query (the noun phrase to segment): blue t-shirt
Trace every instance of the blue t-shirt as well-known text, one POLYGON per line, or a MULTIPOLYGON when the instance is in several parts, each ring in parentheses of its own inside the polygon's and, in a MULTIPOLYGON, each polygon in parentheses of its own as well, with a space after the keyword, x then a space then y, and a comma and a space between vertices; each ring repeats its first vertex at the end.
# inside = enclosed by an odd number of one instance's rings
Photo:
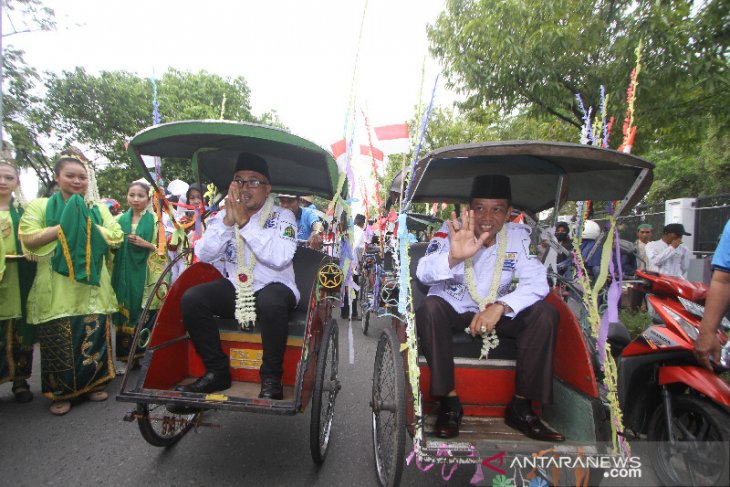
POLYGON ((301 240, 308 240, 311 234, 312 230, 312 225, 316 222, 320 220, 319 216, 311 209, 307 207, 301 207, 301 214, 297 221, 298 229, 297 238, 301 240))
POLYGON ((712 262, 713 269, 730 273, 730 221, 729 219, 725 226, 719 243, 716 249, 712 262))

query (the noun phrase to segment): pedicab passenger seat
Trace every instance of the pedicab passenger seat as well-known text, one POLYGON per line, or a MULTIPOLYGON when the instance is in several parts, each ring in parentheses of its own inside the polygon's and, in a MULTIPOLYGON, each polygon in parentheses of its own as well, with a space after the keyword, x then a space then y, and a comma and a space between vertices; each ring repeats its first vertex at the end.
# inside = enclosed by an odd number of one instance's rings
MULTIPOLYGON (((419 259, 425 255, 429 242, 419 242, 409 246, 411 284, 412 288, 412 294, 413 308, 414 312, 419 308, 428 292, 429 287, 421 283, 416 274, 419 259)), ((466 333, 454 333, 452 336, 453 349, 455 357, 469 358, 479 358, 482 344, 482 337, 472 337, 466 333)), ((489 359, 514 360, 517 354, 516 340, 502 337, 500 340, 498 347, 490 351, 489 355, 489 359)))
MULTIPOLYGON (((318 271, 324 256, 321 252, 303 247, 298 247, 294 256, 293 261, 296 285, 300 293, 300 300, 290 317, 289 324, 289 338, 302 338, 305 334, 310 296, 316 280, 318 271)), ((254 328, 249 330, 242 330, 239 324, 235 318, 217 318, 219 329, 223 332, 235 332, 250 335, 260 335, 260 323, 257 322, 254 328)))

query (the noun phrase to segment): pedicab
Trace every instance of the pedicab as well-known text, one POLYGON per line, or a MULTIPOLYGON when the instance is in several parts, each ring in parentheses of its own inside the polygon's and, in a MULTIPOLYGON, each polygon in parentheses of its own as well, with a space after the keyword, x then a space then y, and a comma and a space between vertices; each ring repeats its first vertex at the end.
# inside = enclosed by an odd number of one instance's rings
MULTIPOLYGON (((157 283, 153 293, 164 300, 149 334, 141 333, 147 317, 149 302, 141 317, 131 347, 133 353, 140 344, 145 349, 138 373, 132 373, 132 353, 116 400, 137 404, 125 419, 137 422, 142 436, 152 445, 164 447, 174 444, 192 428, 206 425, 202 416, 206 410, 217 410, 284 415, 302 414, 311 403, 310 448, 314 463, 321 464, 327 455, 336 399, 340 386, 338 375, 338 327, 331 314, 342 280, 342 273, 332 257, 308 248, 298 247, 293 260, 296 284, 301 294, 300 302, 291 316, 283 369, 284 398, 280 400, 258 398, 262 352, 260 322, 251 330, 242 330, 235 319, 219 319, 220 336, 223 349, 229 356, 233 383, 230 389, 213 394, 199 394, 174 391, 176 385, 187 383, 206 372, 183 325, 179 298, 192 286, 222 278, 217 269, 206 263, 194 263, 169 287, 168 275, 174 262, 169 265, 157 283)), ((219 121, 188 121, 162 124, 141 131, 129 142, 128 151, 141 166, 146 179, 156 188, 155 181, 143 164, 143 156, 188 159, 199 180, 209 181, 222 191, 227 191, 238 153, 245 151, 259 155, 267 160, 274 192, 314 194, 331 200, 336 191, 337 167, 330 154, 313 143, 279 129, 254 124, 219 121)))
MULTIPOLYGON (((486 360, 479 359, 482 340, 463 333, 454 335, 455 383, 464 411, 461 433, 456 438, 445 440, 431 434, 436 403, 429 395, 430 373, 424 357, 419 353, 413 314, 429 290, 416 277, 417 262, 426 252, 429 243, 418 243, 408 246, 400 242, 397 266, 401 293, 407 295, 389 326, 380 335, 375 356, 371 402, 373 443, 377 480, 384 486, 398 485, 406 459, 406 432, 413 438, 413 452, 408 456, 421 466, 433 464, 451 465, 474 464, 476 481, 484 466, 488 472, 501 471, 516 485, 525 471, 516 469, 510 474, 510 457, 539 454, 570 456, 607 452, 612 440, 609 402, 601 371, 596 369, 596 347, 584 315, 571 309, 559 293, 552 292, 545 299, 559 311, 560 318, 554 358, 553 405, 543 405, 539 414, 544 422, 566 436, 566 442, 555 445, 530 439, 504 424, 505 407, 514 395, 516 345, 513 340, 500 338, 498 347, 491 350, 486 360)), ((537 213, 553 208, 553 227, 559 210, 566 201, 619 201, 615 216, 637 203, 647 192, 652 180, 652 163, 625 153, 578 144, 528 141, 465 144, 442 148, 431 152, 415 164, 411 186, 404 191, 402 209, 408 210, 416 203, 440 202, 466 204, 473 179, 479 175, 498 174, 510 176, 514 206, 533 229, 533 242, 538 243, 537 213)), ((600 469, 564 471, 557 476, 554 470, 535 468, 526 477, 537 475, 553 483, 580 485, 597 482, 602 478, 600 469)), ((441 470, 446 479, 451 470, 441 470)))

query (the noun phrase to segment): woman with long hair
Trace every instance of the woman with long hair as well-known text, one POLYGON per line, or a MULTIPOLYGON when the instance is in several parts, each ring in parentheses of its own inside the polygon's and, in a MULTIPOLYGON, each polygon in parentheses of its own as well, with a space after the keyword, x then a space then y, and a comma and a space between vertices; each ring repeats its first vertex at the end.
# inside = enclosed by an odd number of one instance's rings
POLYGON ((105 401, 109 395, 102 389, 115 375, 110 344, 110 315, 118 310, 107 266, 110 247, 117 247, 123 239, 122 230, 105 205, 96 200, 93 170, 82 154, 62 154, 53 170, 60 189, 50 197, 37 199, 30 203, 20 222, 19 235, 26 257, 37 262, 37 272, 28 299, 28 323, 35 325, 36 337, 40 344, 42 393, 53 402, 50 409, 53 414, 62 415, 70 411, 72 399, 83 397, 93 401, 105 401))
MULTIPOLYGON (((150 187, 142 182, 137 181, 130 184, 127 191, 127 201, 130 209, 116 218, 124 234, 124 240, 115 255, 112 276, 112 284, 118 301, 119 311, 113 315, 113 321, 116 328, 116 357, 120 360, 127 361, 134 335, 142 309, 149 297, 166 264, 166 250, 162 248, 162 256, 158 252, 157 243, 158 229, 157 218, 153 212, 149 210, 150 196, 150 187)), ((135 354, 135 358, 142 354, 150 337, 150 331, 156 315, 153 311, 148 317, 141 331, 135 354)), ((161 304, 160 294, 154 297, 149 311, 158 310, 161 304)))

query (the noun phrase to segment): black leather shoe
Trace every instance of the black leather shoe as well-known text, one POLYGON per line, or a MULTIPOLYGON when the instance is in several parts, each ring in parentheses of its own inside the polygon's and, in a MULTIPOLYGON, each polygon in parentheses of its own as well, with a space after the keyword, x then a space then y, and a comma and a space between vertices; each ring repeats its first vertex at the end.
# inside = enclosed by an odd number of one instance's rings
POLYGON ((553 442, 561 442, 565 441, 565 436, 550 429, 542 423, 538 416, 531 411, 529 413, 521 415, 517 414, 511 403, 507 407, 505 414, 505 423, 512 428, 518 430, 526 436, 535 440, 553 442))
POLYGON ((230 388, 231 384, 231 378, 230 374, 208 372, 191 384, 177 386, 175 390, 180 392, 197 393, 210 393, 224 390, 230 388))
POLYGON ((442 407, 438 415, 434 428, 434 434, 440 438, 452 438, 458 436, 459 432, 459 428, 463 415, 463 408, 459 407, 458 409, 446 409, 442 407))
POLYGON ((261 398, 279 400, 283 399, 283 388, 280 380, 273 378, 263 378, 261 384, 261 389, 258 397, 261 398))

